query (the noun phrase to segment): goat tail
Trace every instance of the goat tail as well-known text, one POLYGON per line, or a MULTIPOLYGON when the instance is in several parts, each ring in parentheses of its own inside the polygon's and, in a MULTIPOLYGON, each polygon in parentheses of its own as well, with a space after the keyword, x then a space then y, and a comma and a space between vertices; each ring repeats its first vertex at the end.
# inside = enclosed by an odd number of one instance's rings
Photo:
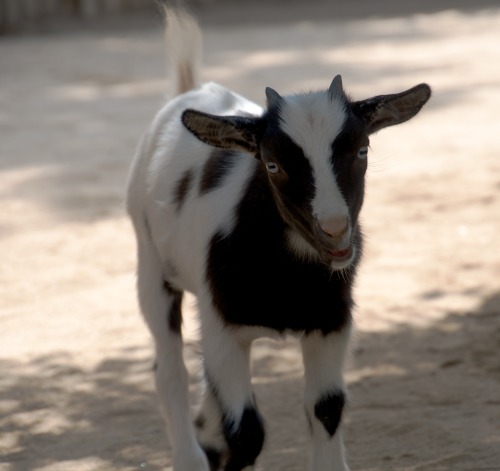
POLYGON ((171 68, 171 74, 173 86, 173 90, 176 95, 186 92, 200 85, 200 73, 202 57, 203 40, 201 30, 196 19, 184 10, 175 8, 165 5, 164 9, 166 20, 165 36, 167 52, 171 68))

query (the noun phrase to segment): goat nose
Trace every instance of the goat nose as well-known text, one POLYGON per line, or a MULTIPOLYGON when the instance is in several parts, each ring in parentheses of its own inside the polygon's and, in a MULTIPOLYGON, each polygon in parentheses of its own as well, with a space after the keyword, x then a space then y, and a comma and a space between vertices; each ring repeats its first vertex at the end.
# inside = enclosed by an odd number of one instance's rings
POLYGON ((320 226, 323 231, 330 236, 334 238, 340 237, 347 229, 348 225, 348 216, 334 216, 320 221, 320 226))

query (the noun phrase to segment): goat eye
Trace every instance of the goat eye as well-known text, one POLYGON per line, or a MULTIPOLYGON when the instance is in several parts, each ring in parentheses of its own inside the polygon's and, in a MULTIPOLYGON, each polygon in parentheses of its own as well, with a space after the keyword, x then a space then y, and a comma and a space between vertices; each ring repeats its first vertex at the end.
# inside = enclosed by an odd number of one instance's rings
POLYGON ((269 173, 275 174, 279 172, 279 167, 276 163, 272 162, 266 162, 266 167, 269 173))
POLYGON ((357 157, 362 160, 366 159, 368 155, 368 147, 361 147, 358 152, 357 157))

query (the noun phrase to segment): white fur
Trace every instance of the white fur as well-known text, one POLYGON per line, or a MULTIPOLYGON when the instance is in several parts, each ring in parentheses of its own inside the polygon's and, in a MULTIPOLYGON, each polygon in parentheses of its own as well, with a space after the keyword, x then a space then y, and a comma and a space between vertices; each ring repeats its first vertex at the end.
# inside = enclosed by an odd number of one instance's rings
POLYGON ((346 116, 344 105, 340 99, 330 97, 329 92, 320 92, 286 97, 280 108, 281 127, 296 144, 300 146, 312 166, 316 187, 316 193, 312 205, 314 214, 319 221, 326 220, 332 217, 345 216, 349 215, 347 204, 339 189, 331 167, 332 144, 342 129, 346 116))
POLYGON ((185 209, 177 216, 172 189, 187 170, 195 170, 194 186, 197 190, 202 167, 214 149, 195 138, 182 124, 179 115, 189 106, 208 113, 230 115, 242 110, 248 113, 260 114, 262 110, 255 104, 217 84, 209 83, 198 89, 176 98, 167 104, 158 114, 146 139, 148 143, 140 147, 129 181, 129 212, 133 218, 147 218, 153 238, 165 271, 169 272, 169 267, 174 267, 178 272, 178 278, 174 283, 195 294, 200 290, 201 276, 204 271, 204 254, 206 242, 219 230, 229 232, 233 226, 233 211, 245 188, 244 183, 258 163, 253 157, 243 154, 235 160, 230 179, 218 188, 198 199, 196 190, 184 203, 185 209), (140 208, 136 207, 139 197, 143 202, 140 208), (141 176, 134 174, 140 169, 141 176))

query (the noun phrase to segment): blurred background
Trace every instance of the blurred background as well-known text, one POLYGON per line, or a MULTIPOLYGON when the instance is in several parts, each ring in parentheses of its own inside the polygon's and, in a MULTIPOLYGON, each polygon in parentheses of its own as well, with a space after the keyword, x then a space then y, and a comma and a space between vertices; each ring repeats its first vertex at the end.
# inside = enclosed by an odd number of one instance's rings
POLYGON ((29 28, 39 30, 51 28, 57 29, 62 26, 61 22, 75 19, 80 20, 87 19, 91 20, 103 15, 129 14, 147 10, 152 11, 156 6, 154 0, 27 0, 0 0, 0 25, 2 33, 25 30, 29 28))
MULTIPOLYGON (((372 136, 365 206, 361 215, 368 244, 356 286, 356 333, 346 375, 351 397, 345 417, 345 437, 352 471, 424 470, 493 471, 500 470, 500 197, 500 6, 497 0, 336 0, 288 1, 200 0, 187 3, 205 31, 203 79, 216 81, 263 105, 266 85, 283 94, 326 88, 335 74, 342 74, 345 89, 356 99, 402 91, 424 81, 433 87, 433 98, 415 120, 372 136)), ((138 311, 135 295, 135 244, 123 202, 128 169, 140 136, 169 96, 169 64, 164 52, 163 19, 158 2, 150 0, 0 0, 0 471, 170 470, 170 452, 153 387, 151 341, 138 311)), ((253 366, 256 397, 269 429, 259 468, 291 471, 307 469, 308 431, 302 408, 302 363, 297 344, 291 339, 281 343, 261 339, 254 345, 253 366)), ((192 400, 196 403, 199 368, 194 301, 189 298, 185 306, 186 361, 192 374, 192 400)))

